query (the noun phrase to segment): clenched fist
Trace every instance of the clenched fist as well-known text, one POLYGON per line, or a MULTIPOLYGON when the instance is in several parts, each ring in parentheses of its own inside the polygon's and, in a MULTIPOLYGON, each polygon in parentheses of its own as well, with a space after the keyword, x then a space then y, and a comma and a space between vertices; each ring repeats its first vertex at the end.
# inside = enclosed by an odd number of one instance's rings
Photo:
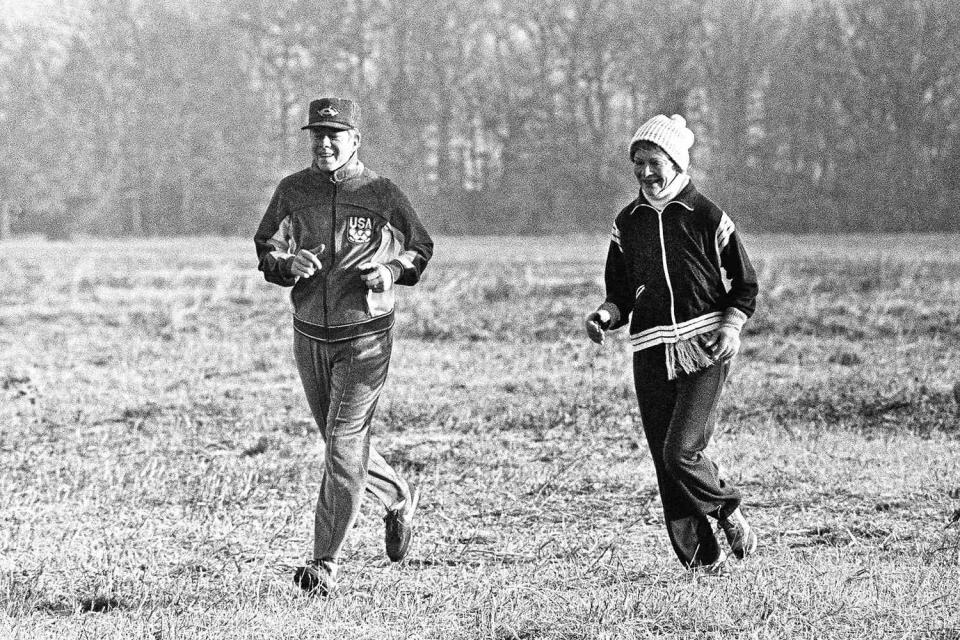
POLYGON ((361 273, 361 278, 369 290, 376 292, 381 292, 389 290, 393 284, 393 275, 390 269, 382 264, 370 262, 365 262, 357 266, 361 273))
POLYGON ((298 250, 290 266, 291 271, 294 276, 305 278, 309 278, 322 269, 322 264, 317 254, 322 253, 324 246, 322 245, 312 250, 302 249, 298 250))
POLYGON ((740 334, 740 330, 723 324, 720 328, 708 334, 705 346, 716 361, 720 362, 731 359, 738 354, 741 345, 740 334))

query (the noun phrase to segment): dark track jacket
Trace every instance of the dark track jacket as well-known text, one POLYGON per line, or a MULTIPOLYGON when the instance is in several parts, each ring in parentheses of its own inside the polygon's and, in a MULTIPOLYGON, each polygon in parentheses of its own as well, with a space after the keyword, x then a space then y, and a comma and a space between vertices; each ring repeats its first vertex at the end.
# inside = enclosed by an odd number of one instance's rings
POLYGON ((758 288, 756 274, 730 217, 689 183, 660 213, 641 194, 618 214, 615 220, 605 269, 606 301, 601 307, 611 312, 610 330, 623 326, 630 317, 630 336, 633 350, 637 351, 660 344, 673 344, 716 329, 732 314, 744 320, 754 313, 758 288))
POLYGON ((291 287, 295 330, 316 340, 333 342, 386 331, 392 327, 394 320, 394 288, 384 292, 369 292, 356 266, 367 261, 384 264, 392 273, 396 285, 416 284, 433 253, 433 243, 405 195, 394 183, 369 170, 355 157, 350 163, 332 174, 322 172, 312 167, 286 177, 279 184, 255 235, 259 267, 268 282, 291 287), (310 278, 293 277, 290 267, 295 254, 301 248, 313 251, 320 259, 323 268, 310 278))

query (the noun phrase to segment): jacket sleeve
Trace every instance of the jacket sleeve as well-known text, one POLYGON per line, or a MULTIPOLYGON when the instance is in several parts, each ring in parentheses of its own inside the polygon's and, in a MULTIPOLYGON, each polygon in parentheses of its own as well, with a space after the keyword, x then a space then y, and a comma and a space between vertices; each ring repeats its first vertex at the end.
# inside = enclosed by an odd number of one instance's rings
POLYGON ((258 269, 262 271, 267 281, 281 286, 293 286, 298 278, 292 274, 290 268, 296 248, 290 232, 290 225, 281 188, 279 186, 274 194, 262 219, 254 237, 258 259, 258 269))
POLYGON ((634 300, 628 280, 626 266, 621 246, 619 229, 615 223, 613 227, 611 241, 609 246, 605 269, 605 282, 606 296, 605 301, 599 308, 608 311, 611 315, 611 319, 606 329, 611 330, 619 328, 627 324, 634 300))
POLYGON ((720 263, 731 283, 731 287, 726 296, 725 305, 727 309, 736 309, 744 314, 744 321, 752 315, 756 308, 756 299, 758 292, 758 283, 756 273, 733 222, 726 213, 722 213, 720 222, 716 234, 716 246, 719 257, 720 263))
POLYGON ((390 222, 403 236, 403 250, 401 254, 385 264, 393 274, 395 283, 402 285, 413 285, 417 283, 433 254, 433 242, 429 234, 419 219, 407 197, 396 187, 392 200, 392 210, 390 216, 390 222))

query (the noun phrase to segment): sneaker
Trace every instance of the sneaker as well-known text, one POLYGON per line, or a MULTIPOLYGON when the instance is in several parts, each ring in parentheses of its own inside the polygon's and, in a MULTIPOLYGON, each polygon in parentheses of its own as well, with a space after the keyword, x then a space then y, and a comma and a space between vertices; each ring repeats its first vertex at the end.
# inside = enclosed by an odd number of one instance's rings
POLYGON ((719 520, 719 526, 723 531, 733 553, 739 560, 754 553, 758 544, 757 536, 738 507, 726 518, 719 520))
POLYGON ((334 576, 336 572, 336 565, 329 561, 319 560, 311 560, 304 566, 296 569, 293 580, 295 584, 310 595, 329 596, 336 588, 336 582, 334 576))
POLYGON ((405 558, 409 550, 413 527, 413 517, 419 501, 419 489, 414 489, 411 496, 404 500, 395 508, 388 509, 384 517, 385 525, 385 541, 386 553, 391 561, 398 562, 405 558))

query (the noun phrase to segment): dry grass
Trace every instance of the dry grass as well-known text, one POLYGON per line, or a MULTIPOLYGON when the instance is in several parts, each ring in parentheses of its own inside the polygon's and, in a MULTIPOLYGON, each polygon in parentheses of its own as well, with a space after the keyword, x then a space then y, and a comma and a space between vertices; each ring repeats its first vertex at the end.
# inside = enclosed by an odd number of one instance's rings
POLYGON ((960 523, 960 419, 952 388, 960 379, 960 237, 882 237, 751 238, 764 295, 725 399, 712 453, 747 494, 747 508, 762 534, 762 552, 719 581, 688 574, 674 560, 665 537, 651 466, 637 420, 623 335, 599 350, 580 337, 580 317, 600 298, 604 239, 444 239, 422 285, 404 293, 394 365, 376 424, 381 449, 425 491, 416 546, 408 563, 393 567, 383 556, 381 516, 370 502, 351 538, 340 596, 319 602, 297 594, 290 572, 307 554, 321 451, 293 368, 285 292, 259 280, 249 241, 209 239, 48 243, 27 240, 0 244, 0 637, 5 638, 558 638, 960 638, 960 523))

